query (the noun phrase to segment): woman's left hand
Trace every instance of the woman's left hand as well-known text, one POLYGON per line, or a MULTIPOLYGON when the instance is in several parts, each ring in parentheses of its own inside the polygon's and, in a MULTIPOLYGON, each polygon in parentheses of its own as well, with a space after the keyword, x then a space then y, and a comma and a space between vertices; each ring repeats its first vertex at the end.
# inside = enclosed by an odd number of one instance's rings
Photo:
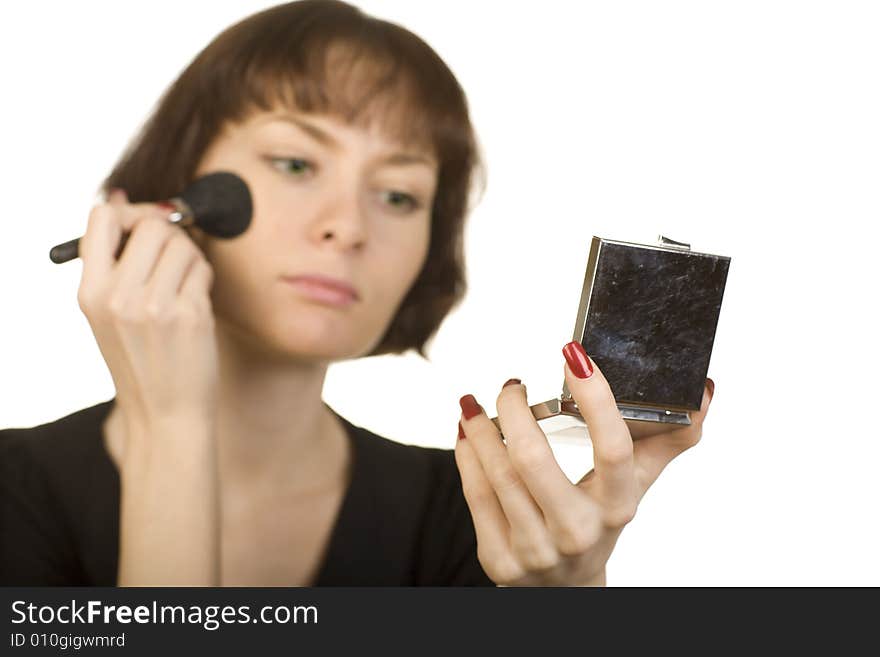
POLYGON ((463 489, 475 526, 478 558, 486 574, 499 586, 605 586, 605 565, 624 526, 632 520, 642 497, 672 458, 698 443, 715 385, 707 378, 700 411, 690 413, 692 424, 633 441, 606 379, 578 342, 570 342, 564 349, 566 383, 588 426, 594 453, 594 468, 574 485, 559 467, 545 435, 530 410, 524 386, 514 379, 504 385, 497 399, 498 418, 506 445, 495 425, 471 395, 461 397, 462 417, 455 454, 463 489))

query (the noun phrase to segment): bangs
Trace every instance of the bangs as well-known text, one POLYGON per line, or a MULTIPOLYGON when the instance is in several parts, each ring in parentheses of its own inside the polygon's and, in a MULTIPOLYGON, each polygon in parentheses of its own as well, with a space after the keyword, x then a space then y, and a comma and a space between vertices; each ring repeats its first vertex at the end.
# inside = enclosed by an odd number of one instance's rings
POLYGON ((385 137, 404 146, 433 155, 440 162, 468 146, 468 137, 462 138, 461 126, 469 121, 463 92, 442 60, 417 36, 393 24, 366 17, 356 10, 357 14, 348 11, 349 20, 340 20, 340 15, 314 16, 311 21, 272 25, 253 32, 260 34, 259 42, 237 41, 241 51, 226 53, 227 61, 240 63, 228 69, 229 76, 222 81, 227 93, 217 96, 238 101, 225 113, 240 120, 255 110, 272 111, 278 109, 329 115, 351 125, 378 132, 385 137), (240 93, 230 95, 228 89, 237 89, 240 93))

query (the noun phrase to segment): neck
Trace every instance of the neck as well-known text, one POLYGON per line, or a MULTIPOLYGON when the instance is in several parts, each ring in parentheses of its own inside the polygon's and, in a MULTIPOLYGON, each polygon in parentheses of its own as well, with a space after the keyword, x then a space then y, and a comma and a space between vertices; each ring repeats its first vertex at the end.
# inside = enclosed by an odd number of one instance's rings
POLYGON ((280 487, 311 488, 336 476, 339 462, 345 460, 349 442, 344 428, 321 399, 328 362, 283 360, 218 318, 217 329, 220 375, 217 427, 219 477, 223 486, 268 489, 280 487))

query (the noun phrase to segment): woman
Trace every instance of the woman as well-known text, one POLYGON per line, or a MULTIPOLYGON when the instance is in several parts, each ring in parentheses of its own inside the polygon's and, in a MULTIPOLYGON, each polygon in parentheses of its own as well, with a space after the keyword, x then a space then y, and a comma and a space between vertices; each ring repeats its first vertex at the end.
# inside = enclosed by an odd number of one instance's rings
POLYGON ((353 425, 321 401, 326 366, 333 361, 416 349, 423 356, 425 344, 465 292, 461 231, 480 163, 464 95, 452 73, 426 44, 398 26, 371 18, 341 1, 305 0, 271 8, 230 27, 203 50, 164 95, 151 119, 104 183, 106 201, 93 208, 80 247, 83 269, 78 298, 117 387, 115 399, 35 428, 2 431, 2 583, 116 585, 605 585, 604 567, 621 529, 633 516, 638 501, 671 458, 698 441, 711 393, 708 389, 693 426, 633 443, 602 373, 575 342, 563 348, 567 383, 591 427, 597 467, 575 486, 563 475, 527 405, 524 385, 511 378, 496 400, 506 444, 473 396, 464 395, 455 451, 400 445, 353 425), (245 234, 227 241, 167 223, 168 206, 152 201, 173 196, 199 175, 231 170, 246 180, 254 198, 254 219, 245 234), (124 231, 132 233, 118 260, 114 254, 124 231))

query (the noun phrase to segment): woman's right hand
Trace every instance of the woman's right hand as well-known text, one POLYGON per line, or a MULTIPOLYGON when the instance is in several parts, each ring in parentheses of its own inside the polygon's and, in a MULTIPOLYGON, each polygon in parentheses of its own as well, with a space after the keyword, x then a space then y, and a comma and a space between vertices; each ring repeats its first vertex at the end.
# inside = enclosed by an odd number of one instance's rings
POLYGON ((168 211, 153 203, 130 204, 119 191, 91 210, 86 234, 79 240, 83 269, 78 295, 79 305, 89 322, 116 386, 116 405, 105 429, 120 472, 120 505, 118 585, 217 586, 220 582, 219 507, 215 436, 218 377, 218 357, 210 295, 214 273, 200 250, 182 228, 168 222, 168 211), (131 232, 118 260, 116 256, 123 233, 131 232))
POLYGON ((116 402, 129 425, 149 426, 170 420, 214 422, 217 403, 218 359, 210 292, 213 279, 213 270, 201 251, 182 228, 168 221, 168 210, 151 203, 129 203, 123 191, 117 190, 91 211, 86 232, 79 245, 83 267, 77 302, 88 320, 115 384, 116 402), (125 232, 131 233, 118 261, 115 254, 125 232))

